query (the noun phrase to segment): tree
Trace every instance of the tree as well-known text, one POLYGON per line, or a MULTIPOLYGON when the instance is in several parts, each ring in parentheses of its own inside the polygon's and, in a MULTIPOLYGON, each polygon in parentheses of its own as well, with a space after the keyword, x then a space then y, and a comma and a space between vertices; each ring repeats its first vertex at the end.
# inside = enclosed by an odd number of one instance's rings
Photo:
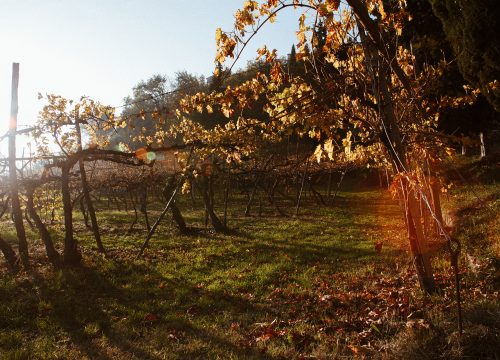
MULTIPOLYGON (((442 75, 434 79, 427 90, 427 95, 436 98, 443 94, 456 97, 465 95, 464 86, 467 82, 475 86, 480 86, 477 81, 466 80, 463 75, 463 68, 460 61, 453 61, 455 57, 454 51, 460 48, 459 44, 462 40, 446 35, 442 21, 433 13, 433 8, 429 0, 416 0, 408 2, 407 10, 411 16, 411 20, 405 22, 402 37, 406 47, 410 49, 415 56, 416 73, 420 73, 425 65, 437 66, 445 61, 446 66, 442 66, 442 75)), ((499 125, 500 114, 496 113, 491 105, 486 101, 488 93, 486 99, 483 94, 479 94, 476 102, 463 104, 457 108, 443 109, 440 115, 439 128, 449 134, 458 134, 477 137, 482 133, 486 133, 499 125)), ((443 5, 444 1, 433 1, 435 9, 443 5)), ((467 30, 459 26, 458 32, 465 35, 467 30)), ((459 59, 465 56, 465 50, 457 54, 459 59)), ((447 22, 459 21, 457 18, 447 19, 447 22)), ((466 72, 471 70, 469 66, 465 65, 466 72)), ((463 142, 461 151, 465 150, 463 142)), ((471 6, 471 2, 467 2, 467 6, 471 6)), ((457 14, 462 17, 466 14, 457 14)), ((455 7, 456 3, 449 5, 455 7)), ((466 36, 471 36, 470 32, 466 36)), ((474 76, 478 75, 474 71, 474 76)), ((467 144, 467 139, 463 140, 467 144)))
POLYGON ((294 72, 293 69, 296 69, 297 65, 296 54, 296 49, 294 44, 293 44, 289 55, 288 56, 288 63, 287 61, 289 72, 292 73, 294 72))
POLYGON ((172 104, 169 100, 169 95, 171 91, 168 80, 165 76, 159 75, 153 75, 152 77, 144 81, 139 82, 133 89, 133 95, 129 96, 124 99, 124 107, 122 111, 121 116, 125 126, 116 130, 111 132, 112 139, 110 145, 111 148, 118 148, 119 144, 123 143, 131 147, 132 149, 142 147, 152 142, 152 136, 161 128, 163 128, 163 123, 171 118, 172 104), (162 119, 159 121, 155 120, 162 119))
POLYGON ((480 0, 476 1, 460 0, 430 0, 434 11, 441 21, 447 37, 457 57, 459 69, 466 80, 473 85, 480 88, 483 94, 496 110, 500 112, 500 61, 500 40, 497 35, 500 31, 500 9, 496 0, 480 0))
MULTIPOLYGON (((133 89, 133 95, 124 99, 124 107, 120 116, 122 126, 108 131, 106 134, 111 137, 109 148, 121 150, 120 143, 132 149, 161 144, 166 140, 165 133, 169 127, 177 122, 174 111, 180 99, 187 95, 193 95, 198 92, 206 90, 207 85, 204 77, 191 74, 186 71, 175 72, 174 79, 170 79, 165 76, 157 74, 144 81, 139 82, 133 89)), ((175 143, 175 139, 170 140, 175 143)))

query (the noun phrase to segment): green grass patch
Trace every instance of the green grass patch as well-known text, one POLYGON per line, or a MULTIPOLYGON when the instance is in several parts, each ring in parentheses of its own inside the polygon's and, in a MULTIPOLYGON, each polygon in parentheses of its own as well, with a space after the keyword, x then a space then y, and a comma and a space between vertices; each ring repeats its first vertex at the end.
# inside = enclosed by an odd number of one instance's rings
MULTIPOLYGON (((135 231, 127 232, 134 212, 101 210, 98 214, 103 240, 108 252, 107 258, 97 254, 90 230, 85 227, 81 215, 75 211, 76 233, 84 258, 83 265, 77 268, 52 269, 43 265, 35 266, 32 274, 3 275, 0 282, 0 357, 8 359, 48 359, 71 358, 108 359, 234 359, 299 358, 307 356, 322 358, 349 357, 363 354, 363 346, 392 337, 405 323, 410 311, 418 309, 422 304, 405 246, 405 230, 397 203, 379 191, 342 192, 334 205, 320 208, 306 199, 298 217, 277 217, 269 208, 260 216, 243 217, 244 199, 235 199, 230 209, 229 226, 234 231, 228 234, 214 234, 204 227, 202 211, 186 200, 179 204, 193 233, 188 236, 180 236, 169 218, 159 227, 143 257, 136 259, 137 252, 147 233, 141 217, 135 231), (383 242, 381 254, 375 251, 375 242, 383 242), (383 302, 386 313, 375 315, 383 302), (398 311, 399 302, 403 304, 407 312, 398 311)), ((31 229, 28 233, 33 249, 42 245, 31 229)), ((151 207, 150 218, 154 221, 162 206, 158 204, 151 207)), ((54 227, 57 247, 61 248, 62 232, 54 227)), ((44 263, 43 252, 33 254, 36 262, 44 263)), ((6 230, 12 224, 2 223, 6 230)))

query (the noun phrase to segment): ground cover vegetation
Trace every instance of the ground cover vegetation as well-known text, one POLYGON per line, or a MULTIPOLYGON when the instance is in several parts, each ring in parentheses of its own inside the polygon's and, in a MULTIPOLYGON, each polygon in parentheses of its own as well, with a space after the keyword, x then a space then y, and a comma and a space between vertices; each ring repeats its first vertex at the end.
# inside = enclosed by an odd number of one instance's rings
MULTIPOLYGON (((9 276, 3 268, 1 285, 2 305, 0 347, 4 358, 100 358, 104 359, 127 358, 298 358, 302 357, 331 358, 339 357, 432 358, 493 357, 498 347, 498 185, 475 184, 472 188, 459 186, 450 192, 445 214, 457 222, 456 234, 465 248, 461 262, 464 334, 458 336, 454 281, 447 251, 439 248, 434 255, 438 293, 430 298, 415 287, 416 276, 405 238, 405 225, 400 215, 398 202, 377 186, 359 189, 360 178, 349 179, 332 203, 319 209, 312 192, 308 192, 298 217, 281 217, 268 203, 245 217, 246 197, 232 192, 228 226, 239 230, 225 234, 216 233, 205 225, 200 194, 194 203, 188 195, 179 202, 191 233, 183 236, 172 220, 160 226, 143 257, 136 257, 147 230, 144 218, 130 231, 135 212, 102 198, 97 204, 102 240, 108 255, 98 257, 94 238, 81 213, 76 214, 75 236, 80 240, 82 266, 54 268, 46 261, 43 243, 34 230, 27 229, 34 271, 9 276)), ((51 231, 57 251, 63 247, 64 233, 56 228, 51 231)), ((149 212, 153 219, 161 212, 163 203, 152 201, 149 212)), ((16 236, 4 221, 2 233, 9 242, 15 242, 16 236)))
POLYGON ((498 148, 494 148, 498 125, 496 69, 490 59, 498 44, 480 44, 485 57, 465 56, 463 50, 486 29, 476 29, 472 10, 462 17, 472 30, 457 25, 460 2, 420 1, 273 1, 246 1, 236 14, 234 31, 216 30, 215 74, 207 79, 180 71, 173 80, 158 74, 138 84, 119 110, 84 97, 75 102, 53 94, 39 95, 46 104, 33 131, 38 153, 17 171, 11 160, 10 182, 2 186, 0 249, 4 256, 0 289, 0 350, 6 358, 363 358, 497 358, 499 345, 498 268, 498 148), (258 50, 258 59, 239 71, 233 70, 235 61, 262 26, 271 26, 282 11, 300 11, 296 43, 285 58, 265 46, 258 50), (477 79, 468 72, 468 62, 488 64, 477 79))

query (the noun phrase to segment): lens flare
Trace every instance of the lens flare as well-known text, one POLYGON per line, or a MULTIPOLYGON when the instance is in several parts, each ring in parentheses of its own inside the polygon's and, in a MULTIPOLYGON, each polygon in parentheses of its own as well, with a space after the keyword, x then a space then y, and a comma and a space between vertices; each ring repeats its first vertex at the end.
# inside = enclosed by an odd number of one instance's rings
POLYGON ((143 148, 139 148, 139 149, 135 151, 135 154, 136 158, 142 161, 143 161, 147 160, 148 156, 148 152, 143 148))
POLYGON ((147 159, 148 161, 152 161, 156 159, 156 154, 153 152, 148 152, 147 155, 147 159))

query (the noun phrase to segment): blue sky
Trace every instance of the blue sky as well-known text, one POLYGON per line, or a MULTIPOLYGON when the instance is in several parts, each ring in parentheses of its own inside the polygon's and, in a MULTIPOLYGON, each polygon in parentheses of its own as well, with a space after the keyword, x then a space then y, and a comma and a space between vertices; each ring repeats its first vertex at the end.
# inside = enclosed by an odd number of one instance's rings
MULTIPOLYGON (((234 12, 243 4, 242 0, 14 0, 0 0, 0 120, 0 134, 6 132, 10 110, 10 91, 12 62, 20 62, 19 113, 19 126, 33 124, 43 103, 37 100, 37 93, 53 93, 74 99, 86 95, 105 104, 120 105, 136 83, 155 74, 173 75, 176 71, 185 70, 200 75, 208 76, 212 73, 215 50, 214 34, 217 27, 227 30, 232 28, 234 12)), ((240 61, 240 66, 244 66, 249 59, 255 58, 255 50, 264 44, 277 49, 282 56, 288 53, 292 44, 296 41, 295 34, 299 15, 289 10, 278 17, 277 23, 268 25, 260 35, 255 38, 240 61)))

